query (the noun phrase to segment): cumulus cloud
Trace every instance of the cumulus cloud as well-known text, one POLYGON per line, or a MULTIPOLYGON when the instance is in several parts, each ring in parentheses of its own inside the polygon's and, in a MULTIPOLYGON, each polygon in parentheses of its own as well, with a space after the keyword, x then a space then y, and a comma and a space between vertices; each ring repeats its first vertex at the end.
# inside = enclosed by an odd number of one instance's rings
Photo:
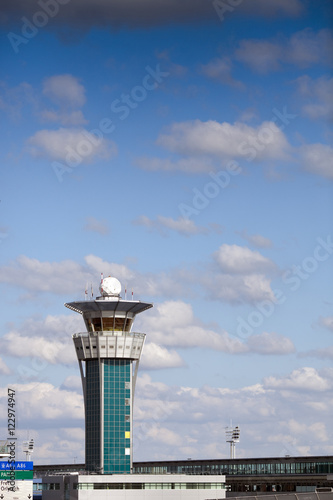
POLYGON ((261 334, 250 336, 244 344, 238 339, 230 335, 225 331, 215 331, 210 327, 201 322, 194 314, 191 305, 180 301, 167 301, 155 305, 149 316, 138 317, 137 324, 145 331, 149 332, 149 339, 161 346, 168 346, 184 348, 192 348, 198 347, 216 350, 233 354, 254 353, 258 354, 279 355, 284 355, 295 352, 295 348, 291 340, 281 334, 264 332, 261 334))
POLYGON ((100 233, 98 234, 105 235, 109 233, 109 231, 108 223, 106 220, 98 219, 92 216, 86 217, 86 221, 84 226, 84 230, 86 231, 100 233))
POLYGON ((326 75, 314 80, 307 75, 303 75, 296 80, 299 94, 305 102, 302 106, 302 110, 303 114, 313 119, 325 118, 330 119, 333 117, 333 78, 328 78, 326 75))
POLYGON ((266 300, 274 301, 275 299, 271 287, 271 280, 267 277, 261 274, 255 273, 251 274, 237 275, 218 273, 213 273, 210 275, 208 274, 201 278, 201 282, 205 288, 210 299, 213 300, 219 300, 234 304, 248 303, 253 305, 258 302, 266 300))
POLYGON ((52 109, 45 109, 40 112, 39 116, 40 116, 42 122, 48 122, 59 123, 66 127, 74 126, 74 127, 87 124, 89 122, 85 119, 81 110, 76 110, 68 112, 69 111, 60 111, 52 109))
MULTIPOLYGON (((4 335, 1 340, 1 344, 3 351, 8 355, 22 358, 25 357, 40 358, 51 364, 63 364, 67 365, 75 363, 75 354, 72 345, 71 339, 66 342, 59 340, 48 340, 39 336, 37 337, 22 335, 15 332, 11 332, 4 335)), ((34 369, 33 367, 32 372, 33 374, 34 369)))
POLYGON ((320 359, 326 359, 333 360, 333 346, 329 346, 322 349, 318 349, 307 351, 301 354, 300 353, 300 357, 314 357, 320 359))
POLYGON ((39 114, 42 121, 45 122, 59 123, 66 127, 76 127, 84 125, 88 123, 80 109, 86 102, 85 89, 84 87, 77 78, 70 74, 64 74, 60 75, 55 75, 44 79, 42 93, 53 103, 60 109, 43 109, 39 114))
POLYGON ((76 166, 81 163, 90 163, 96 159, 106 160, 116 155, 117 151, 116 145, 112 140, 103 138, 98 138, 92 133, 85 129, 65 128, 60 128, 57 130, 50 130, 44 129, 37 132, 26 141, 28 151, 32 156, 44 158, 51 160, 65 161, 69 166, 76 166))
POLYGON ((79 331, 85 330, 81 315, 73 315, 47 316, 41 320, 34 318, 27 319, 19 328, 11 327, 9 332, 5 333, 0 340, 1 351, 8 356, 19 358, 29 357, 43 361, 28 366, 22 365, 17 367, 20 374, 24 376, 25 371, 32 376, 39 375, 41 371, 46 370, 48 365, 60 364, 69 365, 76 362, 75 352, 73 346, 72 335, 79 331))
POLYGON ((154 343, 153 342, 145 343, 143 351, 142 358, 140 362, 140 366, 144 369, 148 370, 151 369, 159 369, 172 368, 184 366, 184 362, 178 353, 174 350, 169 350, 162 346, 154 343))
POLYGON ((194 221, 181 217, 174 219, 170 217, 157 216, 156 220, 152 220, 146 216, 141 216, 132 223, 134 224, 143 226, 151 230, 158 231, 163 235, 167 235, 168 230, 176 232, 184 236, 188 236, 196 234, 206 234, 210 231, 208 228, 197 226, 194 221))
POLYGON ((283 64, 292 64, 302 68, 306 68, 319 63, 330 64, 333 38, 330 30, 325 29, 315 32, 308 28, 292 35, 289 39, 279 40, 260 40, 256 39, 248 40, 242 40, 235 52, 235 56, 237 60, 246 64, 254 71, 261 73, 267 73, 281 69, 283 64))
POLYGON ((286 138, 282 131, 278 128, 274 122, 264 122, 256 128, 243 123, 239 123, 231 124, 226 122, 220 123, 212 120, 205 122, 198 120, 193 121, 174 123, 166 133, 160 134, 156 142, 160 146, 172 152, 182 155, 200 155, 216 157, 221 160, 229 159, 242 158, 252 161, 272 160, 285 159, 288 155, 290 147, 286 138))
POLYGON ((276 265, 269 259, 260 254, 258 251, 253 251, 246 247, 241 247, 237 245, 233 245, 223 244, 214 255, 214 258, 222 272, 234 274, 245 274, 262 273, 274 270, 276 265))
POLYGON ((163 272, 157 274, 147 273, 142 274, 131 269, 127 265, 107 261, 95 255, 89 254, 84 259, 84 264, 69 260, 58 262, 44 262, 24 256, 20 256, 14 261, 0 267, 0 282, 10 284, 20 283, 22 288, 36 293, 45 292, 64 294, 71 299, 73 295, 80 298, 84 296, 86 283, 93 283, 95 290, 96 278, 99 282, 100 273, 115 276, 123 283, 132 286, 146 296, 159 296, 163 295, 172 296, 186 293, 186 285, 179 281, 179 270, 172 270, 167 273, 163 272))
POLYGON ((144 157, 136 159, 136 165, 144 170, 153 171, 179 171, 184 172, 189 174, 193 174, 208 173, 214 170, 214 165, 211 159, 207 157, 203 158, 189 157, 191 158, 182 158, 175 160, 160 158, 153 158, 144 157))
POLYGON ((232 123, 211 120, 204 122, 197 119, 190 121, 173 123, 157 137, 156 144, 172 154, 172 158, 144 157, 136 159, 136 165, 145 170, 160 171, 179 171, 189 174, 198 174, 202 173, 213 174, 221 164, 229 162, 225 167, 230 169, 228 176, 238 174, 241 170, 236 160, 244 160, 248 162, 263 162, 271 168, 274 162, 291 159, 292 148, 282 130, 273 121, 265 121, 257 126, 251 126, 245 123, 238 122, 232 123))
MULTIPOLYGON (((285 375, 278 375, 255 385, 230 388, 222 385, 212 387, 205 385, 201 387, 184 385, 170 385, 154 380, 146 373, 140 373, 136 383, 134 433, 135 460, 175 459, 189 454, 193 458, 217 458, 228 458, 230 449, 221 434, 221 427, 229 426, 229 416, 232 415, 234 424, 241 427, 241 440, 237 448, 243 456, 282 456, 286 453, 294 455, 310 455, 331 454, 332 431, 331 418, 333 409, 332 386, 333 378, 332 373, 320 373, 311 367, 299 369, 285 375), (297 419, 294 415, 297 407, 297 419)), ((16 384, 15 389, 20 395, 17 409, 20 413, 20 431, 29 430, 36 443, 35 458, 38 463, 64 463, 75 455, 83 458, 84 422, 83 394, 41 382, 32 384, 16 384)), ((0 389, 0 404, 5 404, 7 396, 7 386, 0 389)))
POLYGON ((14 87, 10 87, 4 82, 0 80, 0 110, 4 111, 13 121, 18 121, 21 117, 23 111, 29 104, 34 110, 36 106, 36 100, 33 88, 30 84, 26 82, 22 82, 14 87))
MULTIPOLYGON (((22 417, 21 421, 26 420, 31 420, 37 422, 41 419, 48 421, 58 421, 58 423, 66 420, 71 421, 78 419, 83 422, 84 415, 83 400, 83 396, 70 391, 62 390, 49 383, 41 382, 33 382, 24 384, 14 384, 13 387, 20 396, 17 403, 17 410, 22 417)), ((2 396, 0 391, 0 397, 2 396)))
POLYGON ((230 336, 224 330, 218 333, 201 323, 199 319, 195 317, 191 305, 180 301, 167 301, 156 305, 150 314, 143 317, 139 317, 137 320, 143 331, 150 331, 149 339, 155 343, 163 346, 184 347, 205 347, 231 353, 237 353, 246 351, 245 346, 237 339, 230 336))
POLYGON ((77 392, 81 393, 82 389, 82 382, 80 377, 75 375, 71 375, 67 377, 66 378, 61 385, 60 389, 69 390, 73 390, 77 392))
POLYGON ((230 58, 224 57, 222 58, 217 58, 211 61, 206 64, 201 66, 201 72, 206 76, 223 84, 232 86, 238 89, 242 90, 246 87, 241 81, 235 80, 232 76, 232 64, 230 58))
MULTIPOLYGON (((70 260, 58 262, 44 262, 24 256, 20 256, 14 261, 0 267, 0 282, 11 284, 20 283, 21 288, 37 293, 48 292, 59 294, 64 294, 68 297, 77 296, 83 296, 86 283, 92 283, 95 290, 96 280, 102 271, 106 275, 116 276, 122 283, 140 290, 140 294, 146 297, 188 297, 193 296, 194 284, 201 287, 200 294, 207 293, 213 300, 222 300, 234 303, 252 303, 266 299, 275 300, 270 287, 270 278, 264 274, 274 272, 275 268, 272 262, 259 254, 236 246, 234 255, 226 245, 214 254, 212 261, 199 263, 191 268, 184 267, 171 269, 157 273, 140 273, 123 264, 107 261, 95 255, 86 255, 84 265, 70 260)), ((215 232, 221 232, 221 227, 212 225, 207 228, 215 232)))
POLYGON ((299 150, 301 163, 303 169, 309 172, 320 176, 329 179, 333 179, 333 164, 332 160, 333 154, 333 148, 325 144, 317 143, 315 144, 305 144, 301 146, 299 150))
MULTIPOLYGON (((183 0, 179 2, 175 0, 130 0, 114 1, 101 0, 97 3, 92 0, 71 0, 64 8, 61 4, 56 16, 46 25, 44 29, 54 29, 54 26, 69 25, 81 30, 87 30, 93 27, 117 28, 125 26, 131 28, 155 26, 176 23, 186 24, 209 20, 221 22, 213 6, 205 0, 198 0, 194 3, 190 0, 183 0)), ((299 15, 302 11, 302 2, 298 0, 257 0, 252 0, 250 9, 245 1, 235 9, 235 15, 256 12, 255 14, 269 17, 278 15, 289 16, 299 15)), ((36 3, 32 0, 3 0, 2 5, 3 17, 10 24, 21 21, 22 16, 26 16, 30 19, 36 13, 36 3)))
POLYGON ((252 245, 255 247, 260 248, 268 248, 272 247, 273 243, 270 239, 259 234, 254 234, 250 235, 246 230, 244 230, 238 233, 252 245))
POLYGON ((252 68, 251 69, 261 73, 266 73, 270 71, 275 71, 279 69, 280 65, 279 61, 282 56, 282 48, 276 43, 265 40, 242 40, 238 48, 235 53, 236 59, 241 62, 245 63, 252 68))
POLYGON ((55 75, 45 79, 43 83, 43 94, 46 96, 52 101, 62 106, 69 106, 75 108, 80 108, 85 104, 86 100, 84 87, 77 78, 70 74, 64 74, 60 75, 55 75))
POLYGON ((320 318, 320 324, 324 327, 333 332, 333 316, 329 316, 331 317, 324 317, 320 318))
POLYGON ((332 388, 332 382, 321 376, 315 368, 309 367, 305 367, 293 371, 292 373, 285 377, 281 378, 277 378, 273 376, 267 377, 264 380, 264 385, 269 388, 302 391, 317 391, 321 392, 332 388))
POLYGON ((265 355, 283 355, 292 353, 296 351, 295 347, 291 340, 283 335, 272 332, 272 333, 263 332, 262 334, 253 335, 247 339, 247 345, 250 351, 265 355))
POLYGON ((271 260, 263 256, 257 251, 253 251, 246 247, 241 247, 237 245, 233 245, 223 244, 213 255, 213 271, 208 271, 200 277, 200 281, 212 300, 221 300, 236 304, 244 302, 253 304, 263 300, 274 300, 274 296, 270 284, 271 280, 270 275, 276 272, 276 266, 271 260))
POLYGON ((161 460, 160 447, 154 443, 151 429, 162 427, 172 432, 171 436, 178 435, 186 437, 186 443, 180 439, 178 444, 169 446, 166 442, 163 448, 164 458, 177 459, 186 446, 192 457, 211 458, 212 448, 215 457, 227 457, 229 449, 225 443, 216 447, 216 443, 221 443, 220 428, 215 422, 224 422, 224 426, 229 424, 227 415, 232 415, 234 424, 240 426, 241 432, 240 453, 253 456, 282 456, 286 453, 295 455, 323 453, 323 449, 329 450, 332 431, 330 423, 332 407, 332 392, 331 379, 318 374, 314 369, 299 369, 299 372, 308 370, 322 381, 320 392, 306 388, 307 379, 294 385, 295 390, 286 390, 285 381, 298 379, 294 372, 288 375, 274 378, 275 386, 265 383, 231 389, 224 387, 209 387, 169 386, 153 381, 145 374, 140 376, 137 383, 135 428, 134 435, 136 454, 139 460, 149 459, 153 456, 161 460), (325 407, 319 411, 318 404, 325 399, 325 407), (299 415, 295 420, 295 404, 299 415), (262 440, 263 435, 268 436, 267 440, 262 440), (253 449, 257 449, 257 454, 253 455, 253 449), (313 440, 314 435, 319 438, 313 440), (153 408, 157 409, 156 415, 153 408), (299 394, 300 385, 302 389, 299 394))
POLYGON ((4 375, 11 373, 11 371, 10 369, 7 365, 3 360, 4 359, 0 358, 0 373, 4 375))
POLYGON ((61 262, 42 262, 37 259, 30 258, 26 256, 19 256, 16 260, 0 268, 0 282, 11 284, 18 283, 26 289, 30 291, 47 292, 71 294, 80 292, 80 286, 83 294, 85 283, 95 279, 96 276, 92 274, 89 270, 78 263, 70 260, 66 260, 61 262))

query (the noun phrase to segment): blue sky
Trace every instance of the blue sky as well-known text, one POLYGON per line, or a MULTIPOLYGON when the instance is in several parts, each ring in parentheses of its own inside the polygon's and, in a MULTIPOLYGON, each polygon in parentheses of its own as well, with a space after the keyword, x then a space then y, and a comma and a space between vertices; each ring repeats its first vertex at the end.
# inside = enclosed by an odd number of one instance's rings
POLYGON ((229 457, 223 429, 232 423, 242 428, 237 456, 332 455, 333 320, 332 305, 332 57, 331 7, 329 1, 273 0, 179 2, 175 0, 106 2, 51 0, 43 2, 4 1, 1 14, 1 57, 0 104, 1 122, 0 283, 3 304, 0 339, 1 407, 0 435, 6 437, 6 388, 16 387, 19 438, 34 437, 36 463, 84 461, 84 428, 82 390, 71 335, 83 329, 82 321, 63 307, 64 302, 82 299, 87 282, 96 294, 101 272, 117 277, 137 299, 154 302, 154 308, 136 319, 135 329, 147 333, 135 403, 135 460, 229 457))

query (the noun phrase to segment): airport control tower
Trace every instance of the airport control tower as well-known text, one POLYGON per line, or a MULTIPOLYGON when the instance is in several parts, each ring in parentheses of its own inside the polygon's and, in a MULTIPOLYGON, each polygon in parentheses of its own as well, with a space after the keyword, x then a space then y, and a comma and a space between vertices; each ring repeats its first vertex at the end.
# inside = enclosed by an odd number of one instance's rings
POLYGON ((132 325, 136 315, 152 307, 152 304, 133 300, 123 300, 120 296, 122 284, 114 277, 101 278, 100 290, 101 296, 91 300, 66 303, 65 306, 74 311, 82 314, 88 332, 74 334, 73 339, 80 368, 85 406, 85 427, 86 469, 102 474, 127 473, 132 472, 132 432, 134 391, 139 362, 146 334, 132 332, 132 325))

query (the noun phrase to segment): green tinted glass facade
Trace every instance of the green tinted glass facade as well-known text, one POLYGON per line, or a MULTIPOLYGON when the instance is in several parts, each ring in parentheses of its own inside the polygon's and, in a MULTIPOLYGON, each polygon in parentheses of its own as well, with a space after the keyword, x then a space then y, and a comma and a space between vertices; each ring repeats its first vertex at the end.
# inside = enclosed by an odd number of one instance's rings
POLYGON ((104 369, 104 473, 130 473, 131 471, 131 399, 131 361, 124 359, 103 359, 104 369))
POLYGON ((86 445, 86 464, 87 470, 94 471, 99 471, 100 457, 100 416, 101 412, 100 405, 100 388, 99 365, 98 360, 92 360, 86 363, 86 445))
POLYGON ((86 433, 86 464, 88 470, 100 472, 101 446, 103 447, 103 473, 131 473, 131 379, 132 361, 125 359, 103 359, 99 360, 92 360, 87 363, 87 374, 86 378, 87 398, 86 433), (103 408, 99 407, 102 399, 103 408), (100 384, 100 373, 102 378, 102 384, 100 384), (101 427, 104 431, 101 437, 101 427))

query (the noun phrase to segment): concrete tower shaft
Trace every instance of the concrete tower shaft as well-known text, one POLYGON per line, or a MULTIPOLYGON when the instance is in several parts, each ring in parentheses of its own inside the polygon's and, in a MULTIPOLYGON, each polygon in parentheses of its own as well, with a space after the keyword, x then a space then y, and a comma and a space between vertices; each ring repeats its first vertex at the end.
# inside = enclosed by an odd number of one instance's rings
POLYGON ((132 332, 132 327, 136 314, 151 308, 153 304, 130 300, 122 300, 120 296, 120 283, 114 278, 104 278, 100 288, 102 295, 94 300, 68 303, 64 306, 83 315, 87 331, 72 335, 80 369, 85 406, 86 466, 87 470, 102 473, 128 473, 132 471, 133 406, 135 385, 139 363, 146 334, 132 332))

